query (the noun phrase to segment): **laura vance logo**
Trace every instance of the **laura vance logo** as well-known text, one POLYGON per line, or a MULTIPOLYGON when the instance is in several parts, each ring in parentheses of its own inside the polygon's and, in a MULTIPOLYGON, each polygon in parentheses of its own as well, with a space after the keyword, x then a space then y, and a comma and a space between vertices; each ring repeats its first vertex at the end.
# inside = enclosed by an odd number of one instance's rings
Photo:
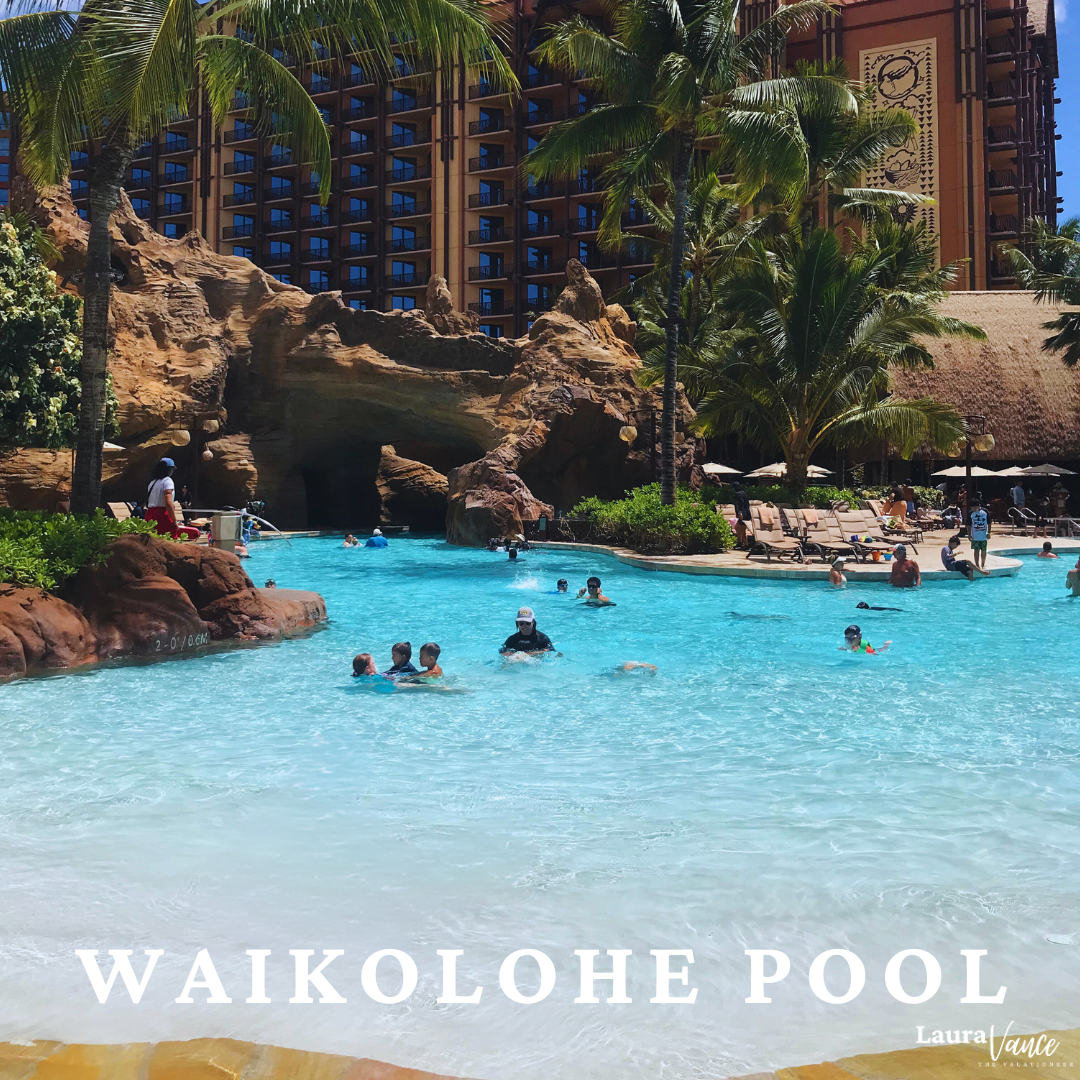
POLYGON ((995 1029, 992 1024, 988 1033, 981 1029, 951 1030, 933 1029, 927 1036, 925 1026, 917 1026, 917 1045, 935 1045, 982 1044, 988 1047, 990 1060, 977 1063, 980 1068, 1008 1067, 1013 1068, 1073 1068, 1074 1062, 1064 1060, 1050 1060, 1060 1047, 1060 1041, 1045 1033, 1034 1035, 1010 1035, 1014 1021, 1010 1021, 1001 1037, 995 1037, 995 1029))

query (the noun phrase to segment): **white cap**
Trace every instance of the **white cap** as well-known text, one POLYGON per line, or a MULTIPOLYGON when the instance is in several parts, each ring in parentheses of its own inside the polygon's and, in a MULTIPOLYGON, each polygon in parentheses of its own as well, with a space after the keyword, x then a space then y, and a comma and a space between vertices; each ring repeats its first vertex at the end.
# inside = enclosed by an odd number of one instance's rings
POLYGON ((380 528, 376 527, 373 531, 373 536, 381 536, 382 532, 380 528))
POLYGON ((534 613, 532 609, 528 607, 523 607, 518 610, 515 621, 520 622, 535 623, 535 618, 534 613))

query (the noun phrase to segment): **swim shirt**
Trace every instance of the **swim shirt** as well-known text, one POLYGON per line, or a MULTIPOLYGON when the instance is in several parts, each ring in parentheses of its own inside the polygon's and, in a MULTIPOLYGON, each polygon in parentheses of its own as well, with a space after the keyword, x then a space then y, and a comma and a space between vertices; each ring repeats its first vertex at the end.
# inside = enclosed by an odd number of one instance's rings
POLYGON ((418 669, 409 660, 401 665, 395 665, 385 671, 383 674, 393 677, 398 677, 411 674, 418 674, 418 669))
POLYGON ((985 510, 981 508, 972 512, 970 520, 970 538, 974 541, 983 541, 987 540, 989 523, 988 515, 985 510))
POLYGON ((531 635, 524 635, 519 631, 506 640, 500 651, 529 652, 550 651, 553 647, 549 637, 534 628, 531 635))
POLYGON ((948 571, 954 570, 956 565, 957 560, 955 554, 947 544, 941 550, 941 560, 944 568, 948 571))
POLYGON ((388 542, 384 536, 371 536, 366 542, 365 546, 375 548, 384 548, 388 547, 388 542))

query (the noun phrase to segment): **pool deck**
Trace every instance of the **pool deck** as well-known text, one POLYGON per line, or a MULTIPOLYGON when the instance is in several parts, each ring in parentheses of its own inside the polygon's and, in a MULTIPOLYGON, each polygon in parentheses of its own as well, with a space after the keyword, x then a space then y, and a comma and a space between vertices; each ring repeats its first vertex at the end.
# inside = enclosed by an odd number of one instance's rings
MULTIPOLYGON (((639 569, 701 575, 773 579, 828 581, 829 564, 819 561, 803 563, 774 559, 770 562, 763 556, 748 558, 745 552, 736 551, 707 555, 647 556, 628 549, 599 544, 542 541, 532 543, 534 548, 594 553, 608 556, 639 569)), ((1012 556, 1037 554, 1045 539, 1010 535, 990 536, 986 566, 992 577, 1013 576, 1021 570, 1023 564, 1012 556)), ((939 553, 951 532, 943 530, 935 533, 926 533, 917 553, 910 552, 920 567, 923 583, 965 579, 959 571, 947 572, 941 566, 939 553)), ((858 562, 849 558, 844 570, 849 582, 888 582, 891 564, 884 562, 858 562)), ((1075 564, 1068 556, 1080 553, 1080 538, 1050 538, 1060 557, 1062 587, 1066 572, 1075 564)), ((961 559, 972 559, 970 544, 964 539, 956 555, 961 559)))
MULTIPOLYGON (((221 1038, 174 1042, 117 1044, 66 1044, 45 1039, 26 1044, 0 1043, 0 1080, 452 1080, 446 1076, 367 1059, 317 1053, 221 1038)), ((998 1058, 994 1062, 987 1045, 970 1044, 929 1046, 853 1057, 744 1076, 737 1080, 986 1080, 989 1071, 1022 1068, 1046 1069, 1062 1080, 1080 1080, 1080 1029, 1044 1033, 1060 1043, 1049 1056, 1017 1056, 1003 1047, 999 1032, 994 1042, 998 1058)))

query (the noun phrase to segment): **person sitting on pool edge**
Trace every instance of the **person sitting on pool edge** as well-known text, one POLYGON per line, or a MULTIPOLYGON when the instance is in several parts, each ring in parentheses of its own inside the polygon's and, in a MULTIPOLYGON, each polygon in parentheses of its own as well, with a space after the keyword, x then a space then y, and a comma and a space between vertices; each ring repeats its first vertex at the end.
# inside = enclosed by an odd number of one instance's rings
POLYGON ((845 558, 841 556, 835 559, 832 564, 829 573, 829 581, 832 586, 841 586, 846 584, 847 580, 844 574, 845 562, 845 558))
POLYGON ((518 631, 506 640, 499 651, 503 654, 521 653, 536 654, 554 650, 549 636, 537 630, 535 616, 531 608, 523 607, 518 610, 515 621, 518 631))
POLYGON ((603 594, 601 588, 601 582, 598 577, 593 576, 587 579, 586 587, 578 591, 577 598, 580 599, 587 595, 587 602, 596 605, 604 605, 613 603, 610 598, 603 594))
POLYGON ((891 645, 891 641, 886 641, 879 649, 875 650, 868 641, 862 639, 860 626, 851 623, 844 631, 845 645, 840 647, 840 651, 851 651, 857 653, 866 653, 873 654, 885 651, 891 645))
POLYGON ((1052 551, 1052 542, 1048 540, 1043 543, 1042 550, 1038 553, 1037 557, 1041 558, 1056 559, 1059 557, 1052 551))
POLYGON ((388 548, 388 542, 382 533, 381 529, 377 527, 373 531, 372 536, 365 542, 365 547, 374 548, 388 548))
POLYGON ((908 559, 906 545, 898 544, 894 550, 894 556, 890 573, 890 582, 893 587, 902 588, 916 587, 921 585, 921 573, 918 565, 914 560, 908 559))
POLYGON ((941 549, 941 560, 945 571, 960 571, 969 581, 973 581, 976 572, 988 577, 990 572, 979 566, 967 560, 958 560, 954 554, 960 545, 960 538, 957 534, 949 538, 947 545, 941 549))
POLYGON ((405 675, 412 675, 418 673, 416 668, 411 662, 412 651, 410 642, 404 641, 395 644, 392 648, 392 666, 382 673, 391 678, 398 678, 405 675))

